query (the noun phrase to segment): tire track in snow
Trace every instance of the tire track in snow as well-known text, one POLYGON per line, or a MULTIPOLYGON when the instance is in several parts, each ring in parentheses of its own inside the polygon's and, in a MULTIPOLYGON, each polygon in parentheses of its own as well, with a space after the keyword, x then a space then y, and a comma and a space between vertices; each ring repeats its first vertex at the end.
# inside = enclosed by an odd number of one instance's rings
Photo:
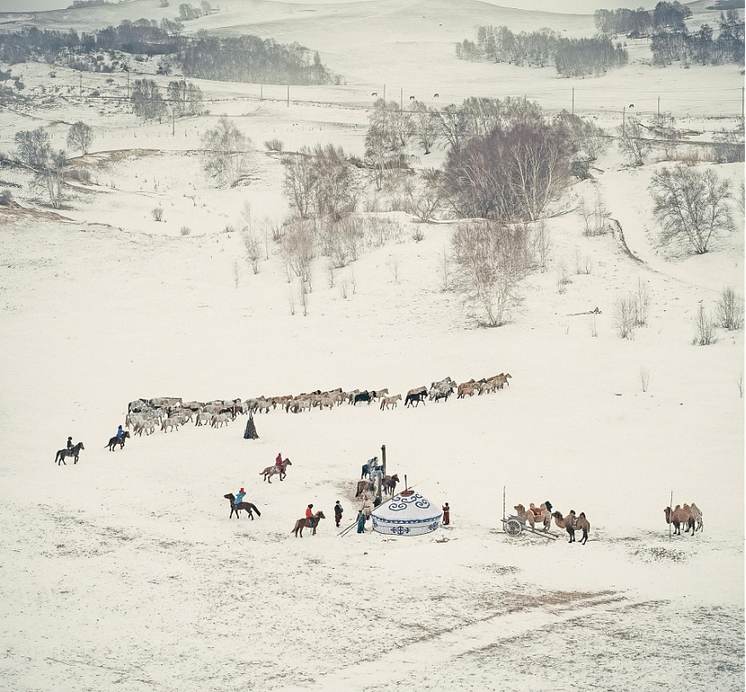
POLYGON ((631 602, 624 595, 606 592, 595 596, 580 598, 564 606, 536 607, 506 614, 500 613, 473 624, 450 629, 440 634, 429 636, 413 643, 391 651, 371 661, 355 662, 335 672, 321 677, 312 685, 296 684, 279 688, 280 692, 344 690, 348 692, 362 692, 391 681, 391 670, 407 670, 412 680, 417 679, 418 670, 436 668, 444 663, 500 642, 521 636, 528 631, 577 619, 596 613, 602 608, 607 611, 629 606, 631 602))

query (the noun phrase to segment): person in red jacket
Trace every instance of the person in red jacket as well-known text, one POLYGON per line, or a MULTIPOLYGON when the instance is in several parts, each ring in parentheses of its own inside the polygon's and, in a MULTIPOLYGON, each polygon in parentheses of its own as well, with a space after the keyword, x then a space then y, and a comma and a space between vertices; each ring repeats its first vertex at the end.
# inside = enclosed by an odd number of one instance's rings
POLYGON ((283 466, 283 461, 281 453, 278 453, 278 454, 275 461, 275 465, 280 468, 284 467, 283 466))
POLYGON ((314 504, 309 504, 305 512, 305 516, 309 521, 310 526, 313 527, 315 522, 315 519, 312 511, 313 505, 314 504))
POLYGON ((443 517, 442 524, 445 525, 449 525, 450 523, 450 508, 448 503, 446 502, 444 506, 442 508, 443 513, 443 517))

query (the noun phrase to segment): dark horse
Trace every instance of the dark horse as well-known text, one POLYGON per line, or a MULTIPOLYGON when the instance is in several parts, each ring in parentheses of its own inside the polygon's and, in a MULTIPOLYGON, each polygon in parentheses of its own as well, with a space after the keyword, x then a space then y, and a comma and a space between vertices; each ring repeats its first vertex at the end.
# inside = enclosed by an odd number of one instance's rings
POLYGON ((77 464, 79 457, 79 451, 86 449, 81 441, 70 449, 64 449, 58 450, 55 457, 55 461, 59 466, 61 461, 66 466, 66 462, 64 461, 65 457, 74 457, 74 463, 77 464))
POLYGON ((234 511, 237 518, 240 518, 239 511, 243 510, 247 511, 249 518, 253 520, 254 518, 252 512, 256 512, 257 516, 261 516, 261 513, 255 505, 249 502, 241 502, 236 505, 234 504, 235 500, 235 496, 231 493, 227 494, 223 496, 230 501, 231 507, 231 512, 228 519, 232 518, 234 511))
POLYGON ((121 450, 124 447, 126 438, 130 438, 130 434, 129 431, 124 431, 124 434, 121 436, 116 436, 111 438, 106 446, 110 451, 114 451, 117 444, 119 445, 121 450))

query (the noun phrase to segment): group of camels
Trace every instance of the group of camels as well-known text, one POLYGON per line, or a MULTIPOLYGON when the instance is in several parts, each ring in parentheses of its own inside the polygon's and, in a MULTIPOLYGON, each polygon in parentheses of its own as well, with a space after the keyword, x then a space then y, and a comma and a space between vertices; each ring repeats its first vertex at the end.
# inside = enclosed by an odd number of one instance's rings
POLYGON ((542 503, 538 508, 531 502, 528 510, 521 504, 514 506, 517 516, 527 521, 531 528, 535 529, 537 524, 543 524, 544 531, 548 531, 551 525, 552 518, 554 518, 556 526, 561 529, 565 529, 570 537, 569 543, 576 542, 575 531, 582 531, 582 538, 579 542, 583 545, 587 542, 590 529, 590 524, 584 512, 577 514, 572 509, 565 518, 559 511, 551 512, 551 503, 542 503))
MULTIPOLYGON (((532 502, 527 510, 522 504, 518 504, 514 508, 518 517, 525 520, 533 530, 543 524, 543 531, 548 531, 554 518, 556 526, 567 531, 570 537, 569 543, 575 542, 575 531, 582 531, 583 537, 579 542, 584 545, 587 541, 590 530, 590 524, 583 511, 578 515, 571 509, 566 518, 558 511, 551 512, 552 507, 550 503, 546 501, 537 508, 532 502)), ((685 533, 691 532, 692 537, 696 531, 703 531, 703 514, 694 502, 690 505, 685 503, 683 507, 677 504, 673 511, 670 506, 664 509, 666 522, 674 527, 674 535, 681 535, 681 527, 685 526, 685 533)))

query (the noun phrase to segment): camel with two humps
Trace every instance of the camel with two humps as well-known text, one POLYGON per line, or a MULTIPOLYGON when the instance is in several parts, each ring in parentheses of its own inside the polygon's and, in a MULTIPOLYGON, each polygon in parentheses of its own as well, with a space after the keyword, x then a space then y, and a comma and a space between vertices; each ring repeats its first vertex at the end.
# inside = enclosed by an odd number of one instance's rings
POLYGON ((325 518, 324 512, 320 510, 312 517, 305 517, 297 520, 295 524, 294 528, 291 532, 295 534, 295 538, 299 536, 302 538, 304 528, 313 528, 312 535, 316 535, 316 530, 320 520, 325 518))
POLYGON ((573 509, 569 513, 565 518, 558 510, 552 513, 557 526, 566 530, 570 537, 569 543, 576 542, 575 535, 575 531, 581 530, 583 534, 582 538, 579 542, 584 545, 587 541, 590 530, 590 524, 583 511, 577 517, 573 509))
POLYGON ((691 528, 691 535, 694 536, 696 523, 694 514, 689 506, 685 504, 683 508, 677 504, 673 511, 669 506, 664 509, 664 513, 667 524, 672 524, 674 527, 674 535, 681 535, 681 526, 684 525, 686 534, 691 528))
POLYGON ((543 524, 543 530, 548 531, 551 525, 551 521, 552 515, 543 502, 540 506, 540 512, 538 513, 534 512, 535 507, 534 503, 530 503, 530 506, 528 510, 521 504, 514 506, 517 516, 527 521, 531 528, 535 529, 537 524, 543 524))

